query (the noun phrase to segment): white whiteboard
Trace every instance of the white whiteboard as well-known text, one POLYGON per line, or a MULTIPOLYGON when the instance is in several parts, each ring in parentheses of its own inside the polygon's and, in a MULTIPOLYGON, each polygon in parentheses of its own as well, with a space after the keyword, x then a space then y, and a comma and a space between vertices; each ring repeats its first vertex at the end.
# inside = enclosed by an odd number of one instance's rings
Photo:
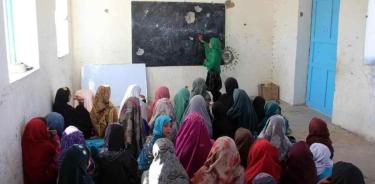
POLYGON ((81 89, 88 89, 92 90, 95 94, 97 88, 101 85, 109 85, 111 88, 111 99, 112 103, 116 106, 120 106, 123 97, 125 93, 128 86, 134 84, 138 85, 141 89, 141 93, 147 98, 147 88, 146 69, 145 64, 85 64, 81 70, 81 89))
POLYGON ((369 0, 368 10, 366 28, 365 47, 364 60, 364 64, 375 64, 375 0, 369 0))

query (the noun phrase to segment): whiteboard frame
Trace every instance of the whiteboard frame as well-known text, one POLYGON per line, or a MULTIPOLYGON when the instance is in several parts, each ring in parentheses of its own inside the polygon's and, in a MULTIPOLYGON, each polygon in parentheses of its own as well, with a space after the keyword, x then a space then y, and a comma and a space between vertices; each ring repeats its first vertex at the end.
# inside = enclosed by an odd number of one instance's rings
POLYGON ((368 10, 366 24, 365 47, 364 48, 364 64, 375 64, 375 0, 369 0, 368 6, 368 10))
POLYGON ((100 85, 109 85, 111 88, 111 101, 116 107, 120 106, 122 99, 129 85, 135 84, 141 87, 141 94, 147 98, 147 83, 146 68, 145 64, 84 64, 81 69, 81 89, 90 89, 95 93, 97 89, 100 85))

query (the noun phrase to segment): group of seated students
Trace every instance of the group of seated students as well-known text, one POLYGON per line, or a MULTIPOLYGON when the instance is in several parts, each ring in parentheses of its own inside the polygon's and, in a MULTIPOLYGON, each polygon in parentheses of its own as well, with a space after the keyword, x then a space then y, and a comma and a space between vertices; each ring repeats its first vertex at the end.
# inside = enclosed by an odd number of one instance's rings
POLYGON ((226 92, 213 103, 203 78, 198 78, 193 83, 191 92, 185 87, 177 92, 172 101, 167 86, 158 88, 151 103, 147 104, 138 85, 130 85, 118 111, 110 101, 110 86, 100 86, 94 96, 89 90, 79 90, 74 94, 75 108, 69 105, 71 93, 67 87, 58 89, 51 113, 44 117, 33 118, 26 124, 22 139, 22 147, 24 178, 25 184, 47 184, 51 183, 66 184, 128 184, 165 184, 169 183, 184 184, 277 184, 364 184, 364 179, 360 170, 352 164, 341 161, 333 164, 334 151, 326 123, 318 118, 313 118, 310 122, 308 135, 305 141, 296 141, 289 135, 290 131, 288 120, 282 115, 280 105, 273 101, 267 102, 261 97, 251 98, 239 87, 236 78, 227 78, 224 84, 226 92), (104 140, 103 147, 88 146, 87 140, 104 140))

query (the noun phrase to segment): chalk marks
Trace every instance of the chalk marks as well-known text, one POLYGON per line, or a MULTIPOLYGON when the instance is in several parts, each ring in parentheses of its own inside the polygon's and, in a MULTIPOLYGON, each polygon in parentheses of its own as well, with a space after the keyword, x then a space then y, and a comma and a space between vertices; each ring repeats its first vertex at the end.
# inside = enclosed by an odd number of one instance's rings
POLYGON ((197 33, 203 34, 205 38, 217 37, 225 43, 225 5, 220 3, 164 2, 152 2, 132 1, 132 6, 131 10, 132 18, 132 63, 146 63, 147 67, 158 66, 177 66, 200 65, 204 57, 204 50, 203 45, 196 38, 197 33), (209 12, 209 17, 206 16, 209 12))
POLYGON ((204 9, 198 5, 194 7, 194 10, 198 13, 202 11, 204 9))
POLYGON ((189 24, 191 24, 195 22, 195 13, 191 11, 190 11, 186 14, 185 19, 185 21, 189 24))
POLYGON ((144 53, 144 49, 140 48, 139 47, 136 53, 138 56, 142 56, 144 53))

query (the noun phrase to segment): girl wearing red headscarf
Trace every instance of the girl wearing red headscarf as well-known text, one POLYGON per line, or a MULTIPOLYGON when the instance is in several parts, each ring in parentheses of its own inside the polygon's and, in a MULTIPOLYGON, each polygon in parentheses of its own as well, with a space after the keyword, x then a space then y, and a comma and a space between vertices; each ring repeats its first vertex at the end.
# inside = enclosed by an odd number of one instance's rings
POLYGON ((57 134, 50 134, 48 131, 47 124, 45 120, 41 118, 32 118, 27 124, 24 131, 22 139, 22 152, 23 158, 24 180, 25 184, 55 183, 56 183, 58 169, 56 157, 60 149, 59 144, 57 141, 58 139, 57 134))
POLYGON ((329 129, 328 128, 326 122, 321 119, 315 117, 311 119, 309 126, 309 134, 306 139, 307 144, 310 146, 315 143, 320 143, 326 145, 329 149, 331 153, 330 159, 331 158, 332 159, 334 155, 334 151, 330 137, 329 129))
POLYGON ((279 161, 278 157, 279 157, 278 149, 271 144, 268 140, 264 139, 258 139, 252 146, 249 153, 248 158, 248 165, 245 172, 246 184, 251 184, 256 175, 263 172, 270 174, 276 181, 279 181, 281 176, 282 170, 281 166, 279 165, 279 161))

